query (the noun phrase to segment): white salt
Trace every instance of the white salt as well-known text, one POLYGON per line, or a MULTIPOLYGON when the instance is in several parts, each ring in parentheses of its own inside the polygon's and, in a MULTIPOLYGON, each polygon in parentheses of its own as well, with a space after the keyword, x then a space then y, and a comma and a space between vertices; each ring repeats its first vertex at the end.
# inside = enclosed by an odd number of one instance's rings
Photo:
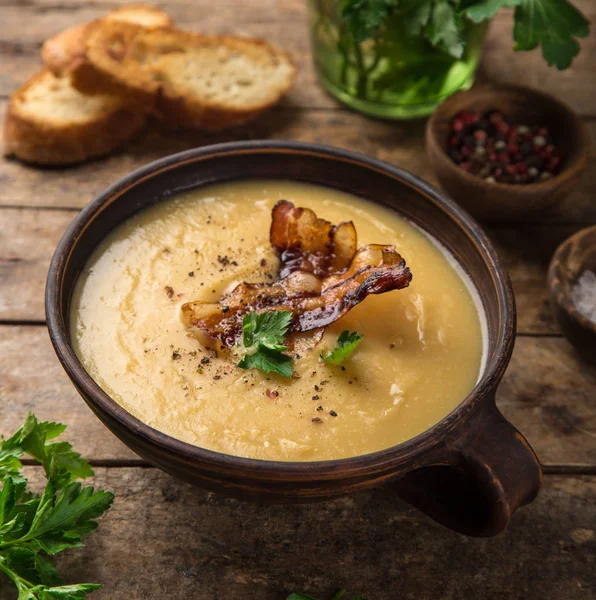
POLYGON ((586 270, 580 276, 572 289, 572 299, 578 311, 596 324, 596 274, 592 271, 586 270))

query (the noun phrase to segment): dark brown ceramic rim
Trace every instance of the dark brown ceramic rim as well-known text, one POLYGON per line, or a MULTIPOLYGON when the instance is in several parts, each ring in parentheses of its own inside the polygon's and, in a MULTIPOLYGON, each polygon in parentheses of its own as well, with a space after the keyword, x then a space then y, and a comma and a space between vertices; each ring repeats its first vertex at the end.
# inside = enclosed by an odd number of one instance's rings
MULTIPOLYGON (((265 479, 283 472, 295 479, 335 479, 339 476, 366 476, 388 464, 411 460, 433 447, 485 398, 493 393, 512 354, 515 329, 514 300, 510 282, 491 243, 473 218, 453 201, 426 182, 404 170, 384 162, 357 153, 322 145, 285 141, 263 140, 220 144, 194 149, 169 156, 151 163, 129 174, 110 187, 83 209, 70 225, 57 247, 49 268, 45 299, 47 323, 51 340, 61 363, 79 391, 89 399, 95 412, 106 413, 123 428, 160 449, 183 458, 209 462, 215 469, 219 466, 250 471, 252 477, 265 479), (197 163, 214 156, 226 155, 231 159, 243 153, 264 153, 302 154, 359 165, 391 177, 416 190, 437 205, 467 233, 488 265, 498 297, 500 328, 495 333, 495 347, 485 366, 482 376, 468 396, 449 414, 433 427, 404 443, 376 452, 344 459, 306 462, 286 462, 244 458, 212 451, 178 440, 143 423, 110 398, 87 373, 72 348, 67 325, 62 315, 63 291, 62 287, 66 266, 78 238, 88 225, 102 210, 140 182, 188 163, 197 163)), ((176 188, 172 193, 184 191, 176 188)))
POLYGON ((578 311, 568 292, 568 286, 561 280, 560 273, 560 267, 562 263, 562 257, 568 252, 569 247, 573 245, 580 239, 596 230, 596 226, 592 226, 581 230, 572 235, 563 242, 556 250, 551 260, 548 273, 548 283, 552 297, 557 304, 568 314, 570 318, 576 322, 583 328, 592 331, 596 337, 596 324, 578 311))
MULTIPOLYGON (((559 107, 561 111, 574 115, 573 111, 570 106, 551 95, 536 89, 511 84, 507 85, 501 84, 497 85, 486 84, 473 86, 472 92, 481 90, 494 91, 495 95, 502 95, 508 92, 515 92, 532 96, 540 96, 543 100, 559 107)), ((524 184, 523 186, 526 190, 547 191, 563 173, 570 178, 579 176, 586 166, 586 154, 577 150, 569 161, 563 161, 561 172, 551 179, 536 183, 524 184)), ((453 175, 461 177, 464 181, 477 182, 483 180, 458 167, 446 153, 446 140, 436 139, 436 123, 438 111, 434 111, 429 119, 427 128, 435 138, 438 147, 446 160, 453 175)), ((585 126, 581 120, 577 120, 579 146, 578 150, 589 145, 589 136, 585 126)), ((495 182, 484 184, 494 190, 501 190, 505 193, 519 190, 520 185, 495 182)), ((441 106, 441 113, 449 108, 449 98, 441 106)), ((468 92, 459 92, 464 95, 468 92)))

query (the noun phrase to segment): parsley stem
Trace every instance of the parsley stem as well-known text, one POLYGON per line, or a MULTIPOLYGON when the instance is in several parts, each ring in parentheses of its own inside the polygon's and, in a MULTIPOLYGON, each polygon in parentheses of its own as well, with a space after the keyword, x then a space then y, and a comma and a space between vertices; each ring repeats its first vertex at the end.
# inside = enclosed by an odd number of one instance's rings
POLYGON ((32 583, 20 576, 9 568, 4 565, 4 559, 0 559, 0 571, 4 572, 13 582, 19 591, 24 587, 30 588, 34 587, 32 583), (25 586, 21 585, 25 583, 25 586))

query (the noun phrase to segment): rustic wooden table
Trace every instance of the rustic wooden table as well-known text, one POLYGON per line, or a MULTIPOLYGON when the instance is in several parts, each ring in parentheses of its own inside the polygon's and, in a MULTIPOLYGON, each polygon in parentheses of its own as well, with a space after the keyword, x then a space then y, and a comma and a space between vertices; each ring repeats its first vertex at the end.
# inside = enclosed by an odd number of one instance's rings
MULTIPOLYGON (((306 591, 326 599, 338 586, 361 592, 372 600, 548 598, 552 600, 596 597, 596 370, 579 361, 555 324, 548 303, 545 282, 547 264, 556 246, 571 233, 596 221, 596 162, 594 152, 580 187, 556 213, 523 224, 514 222, 487 227, 512 277, 519 310, 518 336, 514 356, 498 396, 499 409, 526 435, 544 464, 545 484, 538 501, 516 514, 509 529, 497 539, 482 540, 465 538, 445 530, 383 490, 317 505, 282 507, 259 506, 218 497, 178 481, 142 462, 99 423, 73 389, 52 352, 44 324, 43 293, 47 266, 56 243, 78 210, 111 182, 148 161, 189 147, 231 139, 271 137, 321 142, 361 151, 401 166, 434 182, 423 148, 424 121, 393 123, 370 120, 340 107, 318 87, 311 67, 304 0, 163 0, 159 2, 182 27, 208 32, 230 32, 267 38, 292 52, 299 65, 299 79, 282 105, 248 127, 221 135, 164 135, 149 131, 123 154, 72 169, 43 171, 0 158, 0 432, 9 433, 19 426, 29 409, 42 418, 66 422, 75 447, 93 461, 97 485, 116 491, 116 503, 85 547, 58 560, 71 581, 101 581, 106 587, 92 597, 116 600, 172 598, 283 600, 289 591, 306 591)), ((115 0, 0 0, 0 106, 5 107, 9 94, 40 67, 39 50, 43 40, 70 25, 92 19, 119 3, 115 0)), ((487 80, 521 82, 552 92, 581 113, 596 145, 596 35, 582 42, 582 53, 570 70, 562 73, 546 67, 538 53, 513 54, 511 36, 512 16, 505 11, 492 22, 479 78, 487 80)), ((576 2, 591 20, 596 21, 596 2, 576 2)), ((38 469, 28 466, 30 477, 40 480, 38 469)), ((0 598, 10 598, 12 593, 2 590, 0 598)))

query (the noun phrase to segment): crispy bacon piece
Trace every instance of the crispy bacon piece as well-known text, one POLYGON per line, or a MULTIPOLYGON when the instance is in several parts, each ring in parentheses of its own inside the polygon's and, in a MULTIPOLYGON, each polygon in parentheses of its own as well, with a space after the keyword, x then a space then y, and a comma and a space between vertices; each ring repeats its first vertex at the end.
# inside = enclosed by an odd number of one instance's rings
POLYGON ((243 315, 249 311, 284 310, 292 312, 293 316, 289 331, 304 332, 324 327, 334 322, 370 295, 408 287, 412 276, 402 257, 393 246, 373 245, 362 246, 356 253, 347 267, 340 273, 319 278, 314 272, 297 270, 274 282, 260 283, 241 283, 216 303, 190 302, 182 306, 182 317, 184 324, 220 341, 227 346, 232 346, 241 336, 243 315))
POLYGON ((357 250, 357 236, 353 222, 343 222, 336 226, 323 219, 318 218, 311 209, 295 207, 293 203, 281 199, 272 210, 272 221, 270 231, 270 241, 280 260, 280 279, 296 271, 303 271, 311 273, 320 278, 332 274, 340 273, 348 267, 357 250))

